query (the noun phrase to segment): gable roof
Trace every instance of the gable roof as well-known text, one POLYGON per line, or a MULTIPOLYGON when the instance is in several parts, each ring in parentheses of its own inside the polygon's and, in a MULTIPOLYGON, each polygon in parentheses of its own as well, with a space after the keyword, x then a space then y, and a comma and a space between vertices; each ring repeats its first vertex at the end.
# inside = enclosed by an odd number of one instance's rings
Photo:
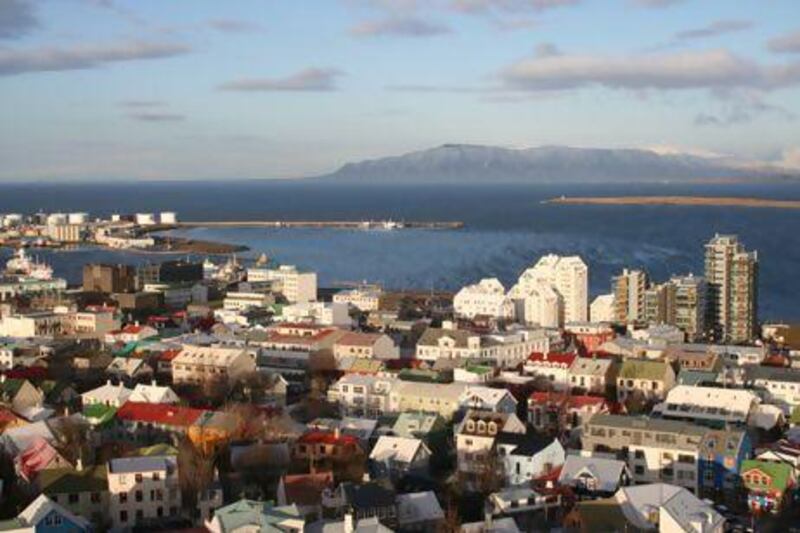
POLYGON ((663 380, 669 374, 669 364, 663 361, 650 360, 646 359, 626 359, 623 363, 619 373, 619 378, 632 379, 663 380))
POLYGON ((120 407, 116 414, 118 420, 152 423, 162 425, 188 427, 196 422, 204 412, 200 409, 164 404, 154 404, 128 401, 120 407))
POLYGON ((108 490, 107 475, 107 465, 96 465, 77 470, 72 468, 50 469, 42 471, 38 477, 38 483, 42 491, 47 494, 77 493, 84 492, 103 492, 108 490))
POLYGON ((392 460, 410 464, 421 450, 428 450, 426 445, 420 439, 392 436, 380 436, 370 454, 369 459, 377 461, 387 461, 392 460))
POLYGON ((617 491, 621 475, 626 468, 626 462, 618 460, 600 457, 585 457, 578 455, 568 455, 562 469, 558 480, 560 484, 567 484, 571 481, 576 479, 583 473, 589 473, 597 482, 597 490, 605 492, 617 491))
POLYGON ((292 524, 301 528, 304 522, 296 505, 276 506, 271 502, 263 502, 254 500, 242 499, 231 504, 215 510, 213 521, 219 522, 222 531, 233 531, 250 526, 257 526, 262 533, 285 531, 283 525, 292 524))
POLYGON ((26 524, 32 526, 36 526, 42 520, 50 514, 54 512, 66 519, 80 530, 87 531, 91 529, 91 523, 83 518, 75 515, 65 508, 54 502, 45 495, 41 494, 20 513, 17 518, 22 524, 26 524))

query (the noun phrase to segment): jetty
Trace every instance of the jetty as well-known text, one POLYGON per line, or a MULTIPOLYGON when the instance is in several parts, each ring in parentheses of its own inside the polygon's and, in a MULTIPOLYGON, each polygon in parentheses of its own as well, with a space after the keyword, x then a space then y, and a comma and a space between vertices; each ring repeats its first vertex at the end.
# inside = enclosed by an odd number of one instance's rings
POLYGON ((171 224, 163 224, 142 228, 150 232, 155 231, 162 231, 171 229, 204 227, 211 228, 297 228, 371 230, 422 229, 437 230, 447 230, 460 229, 464 227, 464 222, 460 221, 375 221, 371 220, 359 221, 326 221, 304 220, 275 220, 271 221, 261 220, 233 220, 229 221, 182 221, 171 224))

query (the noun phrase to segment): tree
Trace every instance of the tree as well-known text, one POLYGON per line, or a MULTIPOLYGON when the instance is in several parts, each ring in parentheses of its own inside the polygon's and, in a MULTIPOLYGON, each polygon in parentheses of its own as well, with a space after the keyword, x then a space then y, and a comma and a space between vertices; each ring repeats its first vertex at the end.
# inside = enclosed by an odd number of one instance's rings
POLYGON ((74 464, 79 459, 83 459, 85 453, 89 447, 89 437, 90 433, 88 424, 79 421, 72 417, 65 417, 61 419, 56 427, 57 435, 57 447, 60 454, 68 461, 74 464))
POLYGON ((179 442, 177 459, 179 482, 183 507, 187 510, 193 510, 197 508, 198 495, 209 487, 214 480, 215 468, 215 458, 213 453, 207 453, 195 447, 188 439, 184 438, 179 442))

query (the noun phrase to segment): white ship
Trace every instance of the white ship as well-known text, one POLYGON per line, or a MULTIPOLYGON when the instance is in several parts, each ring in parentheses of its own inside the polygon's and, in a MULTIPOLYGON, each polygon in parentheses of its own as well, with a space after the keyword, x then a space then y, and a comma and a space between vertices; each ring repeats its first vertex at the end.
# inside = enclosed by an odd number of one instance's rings
POLYGON ((212 277, 216 280, 231 283, 239 282, 244 280, 246 273, 245 269, 240 265, 236 258, 235 253, 227 262, 220 267, 212 277))
POLYGON ((6 262, 6 270, 8 273, 32 278, 40 280, 51 280, 53 277, 53 269, 47 264, 36 259, 29 258, 25 252, 24 248, 19 248, 11 259, 6 262))

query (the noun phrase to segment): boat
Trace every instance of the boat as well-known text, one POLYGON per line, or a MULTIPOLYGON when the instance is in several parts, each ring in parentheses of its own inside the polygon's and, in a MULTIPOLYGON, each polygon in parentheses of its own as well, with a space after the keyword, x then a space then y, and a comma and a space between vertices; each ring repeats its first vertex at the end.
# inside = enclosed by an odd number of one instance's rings
POLYGON ((6 262, 6 271, 12 274, 19 275, 39 280, 49 280, 53 278, 53 270, 51 266, 36 259, 31 259, 25 252, 25 248, 19 248, 15 253, 13 257, 6 262))

